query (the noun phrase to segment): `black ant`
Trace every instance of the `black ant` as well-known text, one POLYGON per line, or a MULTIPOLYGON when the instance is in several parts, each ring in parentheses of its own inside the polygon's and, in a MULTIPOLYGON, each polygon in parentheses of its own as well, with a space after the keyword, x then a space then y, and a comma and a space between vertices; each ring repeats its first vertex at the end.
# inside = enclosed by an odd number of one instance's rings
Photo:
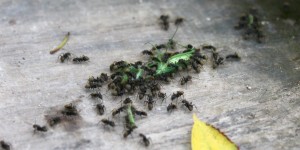
POLYGON ((188 62, 182 59, 181 58, 178 62, 179 65, 177 65, 173 64, 180 70, 184 70, 182 69, 188 68, 188 62))
POLYGON ((90 82, 86 84, 85 87, 87 89, 95 89, 103 86, 102 85, 102 84, 95 82, 90 82))
POLYGON ((90 78, 89 76, 88 82, 90 83, 97 82, 101 82, 100 78, 96 77, 96 78, 92 76, 90 78))
POLYGON ((212 52, 213 62, 213 69, 217 68, 219 65, 223 64, 224 60, 224 58, 219 55, 220 54, 214 51, 212 52))
POLYGON ((147 113, 143 111, 136 110, 133 112, 137 115, 142 116, 147 116, 147 113))
POLYGON ((76 106, 71 103, 69 104, 68 104, 64 106, 64 110, 61 111, 62 114, 69 116, 77 116, 78 114, 78 110, 77 112, 76 106))
POLYGON ((63 63, 64 63, 65 60, 69 60, 71 56, 71 53, 67 52, 68 53, 64 53, 59 56, 59 58, 62 64, 63 63))
POLYGON ((147 93, 141 92, 138 93, 139 100, 142 100, 146 94, 147 93))
POLYGON ((49 131, 48 130, 46 126, 42 126, 35 124, 33 125, 34 131, 45 132, 49 131))
POLYGON ((96 108, 98 111, 99 115, 103 115, 105 110, 105 106, 102 104, 98 104, 97 103, 96 108))
POLYGON ((113 117, 123 111, 126 107, 127 106, 122 106, 117 109, 113 110, 112 115, 113 117))
POLYGON ((148 95, 147 99, 148 97, 147 101, 144 102, 148 104, 148 109, 151 110, 153 109, 153 106, 155 102, 153 99, 154 98, 150 95, 148 95))
POLYGON ((152 56, 153 54, 151 51, 147 50, 143 50, 142 53, 144 55, 148 55, 152 56))
POLYGON ((181 85, 183 85, 187 83, 187 82, 192 80, 192 77, 189 75, 185 76, 187 77, 182 77, 180 80, 181 85))
POLYGON ((188 108, 188 110, 192 111, 194 106, 195 107, 197 107, 193 104, 191 103, 193 102, 188 102, 188 101, 184 99, 180 102, 182 102, 184 106, 188 108))
POLYGON ((241 59, 239 55, 236 53, 232 54, 230 54, 226 56, 226 60, 240 60, 241 59))
POLYGON ((99 92, 95 93, 91 93, 90 96, 93 98, 97 98, 102 99, 103 98, 101 93, 99 92))
POLYGON ((132 103, 132 100, 130 98, 126 98, 123 102, 123 104, 128 104, 132 103))
POLYGON ((105 124, 103 125, 108 125, 112 127, 116 126, 114 125, 116 124, 112 121, 108 119, 102 119, 101 122, 105 124))
POLYGON ((164 53, 162 57, 161 58, 162 63, 163 62, 167 62, 169 58, 170 58, 172 54, 170 53, 164 53))
POLYGON ((169 28, 169 16, 167 15, 161 15, 160 18, 160 24, 162 29, 167 31, 169 28))
POLYGON ((6 142, 2 140, 1 139, 0 144, 2 149, 5 150, 10 150, 10 145, 6 142))
POLYGON ((162 99, 163 102, 165 100, 167 96, 166 93, 163 93, 159 91, 157 95, 158 97, 162 99))
POLYGON ((128 129, 124 132, 123 137, 125 138, 129 137, 127 136, 130 135, 135 128, 130 128, 128 129))
POLYGON ((140 133, 139 136, 142 137, 142 140, 145 146, 148 147, 150 145, 150 141, 144 134, 140 133))
MULTIPOLYGON (((200 71, 198 67, 198 63, 196 61, 192 61, 191 64, 192 67, 196 73, 199 73, 200 71)), ((195 58, 194 60, 196 60, 195 58)), ((183 85, 182 83, 181 85, 183 85)), ((184 84, 185 84, 185 83, 184 82, 184 84)))
POLYGON ((73 62, 75 63, 79 63, 89 61, 89 57, 82 55, 84 56, 73 58, 73 62))
POLYGON ((52 127, 61 122, 61 120, 62 122, 61 117, 59 117, 55 116, 57 117, 53 117, 49 119, 48 120, 48 124, 52 127))
POLYGON ((211 45, 203 45, 202 47, 203 51, 205 49, 210 49, 214 51, 216 51, 216 47, 215 47, 211 45))
POLYGON ((88 79, 88 82, 91 83, 103 83, 107 81, 108 81, 109 78, 107 74, 105 73, 101 73, 100 77, 95 77, 97 78, 93 77, 93 76, 88 79))
POLYGON ((100 78, 101 81, 103 82, 108 81, 109 78, 107 74, 105 73, 101 73, 100 78))
POLYGON ((176 17, 175 24, 177 26, 178 26, 182 25, 183 21, 184 21, 184 19, 180 17, 178 17, 177 19, 176 17))
POLYGON ((125 93, 126 92, 124 88, 120 89, 121 88, 115 88, 117 89, 113 90, 111 94, 114 96, 123 96, 125 93))
POLYGON ((139 67, 137 66, 142 66, 143 64, 143 62, 142 61, 138 61, 134 63, 134 66, 139 67))
POLYGON ((177 91, 177 92, 172 94, 171 98, 172 102, 173 100, 178 98, 184 94, 184 92, 182 91, 177 91))
POLYGON ((115 62, 114 63, 110 65, 110 70, 113 71, 118 70, 116 69, 124 68, 128 66, 128 63, 122 60, 121 61, 115 62))
POLYGON ((155 77, 159 80, 163 81, 167 83, 168 83, 172 80, 166 75, 158 75, 155 77))
POLYGON ((116 72, 110 75, 110 78, 114 80, 116 77, 124 75, 122 74, 124 73, 117 71, 119 72, 116 72))
POLYGON ((175 104, 171 103, 167 106, 167 111, 169 112, 174 110, 178 108, 177 107, 175 104))

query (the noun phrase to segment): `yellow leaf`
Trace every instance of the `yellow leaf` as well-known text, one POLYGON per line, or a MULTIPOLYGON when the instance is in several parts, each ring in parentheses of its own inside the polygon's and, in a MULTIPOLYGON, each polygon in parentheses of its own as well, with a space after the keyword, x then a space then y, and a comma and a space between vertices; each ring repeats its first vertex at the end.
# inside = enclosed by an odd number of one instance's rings
POLYGON ((240 149, 221 132, 219 130, 212 126, 203 122, 197 118, 197 117, 194 113, 193 117, 194 123, 192 130, 192 135, 191 140, 192 146, 192 150, 237 150, 240 149))

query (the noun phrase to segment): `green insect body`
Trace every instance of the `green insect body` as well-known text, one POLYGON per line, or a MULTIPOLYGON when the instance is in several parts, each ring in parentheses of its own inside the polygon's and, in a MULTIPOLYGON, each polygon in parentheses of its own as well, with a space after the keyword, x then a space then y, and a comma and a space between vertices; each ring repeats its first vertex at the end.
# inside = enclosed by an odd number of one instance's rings
POLYGON ((167 63, 159 62, 157 62, 156 76, 157 75, 162 75, 167 73, 171 73, 175 71, 176 69, 173 67, 168 66, 168 64, 171 64, 180 65, 178 64, 179 60, 183 60, 187 61, 190 60, 190 59, 193 55, 195 53, 195 49, 193 48, 194 49, 189 49, 191 50, 183 53, 181 53, 177 54, 170 57, 167 61, 167 63))
POLYGON ((132 112, 131 105, 128 105, 127 111, 128 117, 129 122, 131 127, 135 127, 136 125, 135 124, 135 120, 132 112))
POLYGON ((139 79, 143 76, 144 70, 139 68, 137 74, 136 72, 136 77, 134 78, 139 79))
POLYGON ((181 53, 174 55, 168 59, 167 63, 170 64, 176 64, 180 61, 179 60, 183 59, 182 60, 188 61, 194 53, 195 51, 195 49, 191 49, 190 51, 183 53, 181 53))
POLYGON ((127 74, 124 74, 122 77, 121 84, 126 84, 129 78, 127 74))
POLYGON ((135 79, 141 79, 143 77, 144 73, 144 69, 138 68, 138 69, 133 66, 129 66, 129 72, 133 73, 135 75, 135 79))
POLYGON ((169 67, 167 63, 163 63, 162 62, 158 63, 156 71, 156 74, 154 75, 160 75, 173 72, 174 70, 175 72, 175 68, 173 67, 169 67))
POLYGON ((250 28, 252 25, 254 21, 254 16, 250 14, 248 16, 248 27, 250 28))

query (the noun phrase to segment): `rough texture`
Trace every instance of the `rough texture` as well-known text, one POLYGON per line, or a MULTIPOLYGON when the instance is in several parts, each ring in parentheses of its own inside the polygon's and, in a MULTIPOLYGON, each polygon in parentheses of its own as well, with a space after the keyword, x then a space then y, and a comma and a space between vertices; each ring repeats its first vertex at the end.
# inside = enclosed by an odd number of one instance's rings
MULTIPOLYGON (((101 72, 109 72, 108 65, 114 61, 122 59, 129 61, 134 61, 143 59, 139 52, 150 47, 146 42, 159 43, 166 41, 175 31, 175 26, 171 24, 169 31, 162 31, 158 25, 157 18, 162 14, 169 14, 173 20, 178 15, 186 19, 183 26, 178 30, 175 39, 184 44, 190 43, 196 46, 203 44, 214 44, 222 54, 237 52, 242 56, 241 62, 229 62, 215 70, 211 69, 211 61, 203 68, 200 74, 190 74, 196 78, 187 87, 178 85, 179 78, 173 80, 173 84, 164 86, 163 90, 170 94, 178 89, 186 91, 185 98, 193 102, 199 110, 195 112, 199 118, 217 127, 243 149, 300 149, 300 142, 300 88, 300 78, 299 27, 291 20, 282 20, 270 15, 255 1, 224 0, 220 1, 190 0, 142 1, 133 0, 115 1, 110 0, 72 1, 57 1, 49 0, 45 1, 1 0, 0 5, 0 94, 0 138, 11 143, 14 149, 136 149, 143 149, 138 136, 139 131, 152 138, 150 149, 190 149, 190 134, 192 123, 192 113, 180 109, 170 114, 165 110, 168 103, 157 103, 153 111, 149 112, 149 117, 137 120, 138 129, 126 140, 122 139, 123 125, 119 121, 114 129, 109 130, 98 124, 103 117, 98 116, 94 109, 93 103, 84 88, 87 78, 92 75, 97 75, 101 72), (256 6, 262 14, 267 37, 266 43, 258 44, 253 41, 243 41, 239 32, 233 29, 239 15, 252 6, 256 6), (46 124, 45 115, 71 101, 77 101, 81 116, 73 130, 68 130, 69 126, 63 124, 51 129, 47 134, 33 134, 32 124, 46 124), (56 60, 59 54, 68 51, 79 56, 84 54, 90 57, 90 62, 84 64, 60 63, 56 60), (71 37, 64 49, 54 55, 50 55, 49 51, 60 43, 67 31, 71 32, 71 37)), ((103 102, 107 107, 106 116, 110 116, 110 112, 120 99, 107 96, 103 102)), ((141 103, 137 103, 140 109, 144 107, 141 103)))

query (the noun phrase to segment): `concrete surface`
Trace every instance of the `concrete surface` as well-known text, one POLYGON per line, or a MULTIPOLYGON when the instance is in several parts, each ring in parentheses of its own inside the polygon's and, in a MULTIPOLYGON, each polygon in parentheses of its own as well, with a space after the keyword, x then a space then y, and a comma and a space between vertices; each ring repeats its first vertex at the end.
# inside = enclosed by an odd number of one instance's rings
MULTIPOLYGON (((242 1, 237 0, 209 1, 202 0, 170 1, 127 0, 121 1, 103 0, 77 1, 65 0, 57 1, 51 0, 35 1, 13 0, 0 0, 0 122, 0 140, 8 141, 14 149, 34 150, 39 149, 59 150, 72 149, 129 149, 144 149, 137 134, 141 132, 152 138, 151 146, 147 149, 190 149, 190 135, 192 124, 192 113, 180 109, 170 114, 165 110, 169 102, 163 104, 157 103, 154 109, 147 118, 137 120, 138 129, 126 140, 122 138, 123 124, 116 118, 117 126, 110 130, 98 124, 101 119, 110 116, 110 111, 115 108, 119 98, 105 97, 104 103, 107 108, 106 116, 98 116, 94 109, 94 102, 89 98, 84 86, 88 77, 103 72, 109 72, 108 65, 114 61, 122 59, 129 61, 142 60, 141 51, 150 47, 145 42, 160 43, 170 38, 175 29, 173 24, 168 32, 161 30, 157 23, 157 18, 162 14, 169 14, 173 20, 177 16, 185 17, 186 21, 175 36, 176 40, 183 44, 191 43, 196 46, 203 44, 214 44, 222 54, 237 52, 242 56, 241 62, 228 62, 216 70, 212 70, 209 61, 199 74, 190 74, 200 79, 195 79, 186 87, 179 86, 176 78, 173 84, 162 87, 169 95, 175 90, 185 90, 185 98, 193 102, 199 110, 195 112, 199 118, 219 128, 242 149, 274 149, 283 150, 300 149, 300 89, 300 79, 299 26, 292 20, 273 16, 254 0, 242 1), (243 41, 239 32, 233 29, 239 15, 253 5, 262 13, 267 39, 265 44, 258 44, 254 41, 243 41), (45 134, 33 134, 32 124, 46 124, 45 115, 66 104, 73 101, 77 101, 81 116, 76 129, 69 131, 67 125, 63 124, 51 129, 45 134), (56 60, 59 54, 68 51, 79 56, 84 54, 90 57, 90 62, 84 64, 60 63, 56 60), (49 51, 58 45, 67 31, 71 31, 71 37, 64 49, 54 55, 50 55, 49 51)), ((137 102, 138 108, 144 108, 143 104, 137 102)))

